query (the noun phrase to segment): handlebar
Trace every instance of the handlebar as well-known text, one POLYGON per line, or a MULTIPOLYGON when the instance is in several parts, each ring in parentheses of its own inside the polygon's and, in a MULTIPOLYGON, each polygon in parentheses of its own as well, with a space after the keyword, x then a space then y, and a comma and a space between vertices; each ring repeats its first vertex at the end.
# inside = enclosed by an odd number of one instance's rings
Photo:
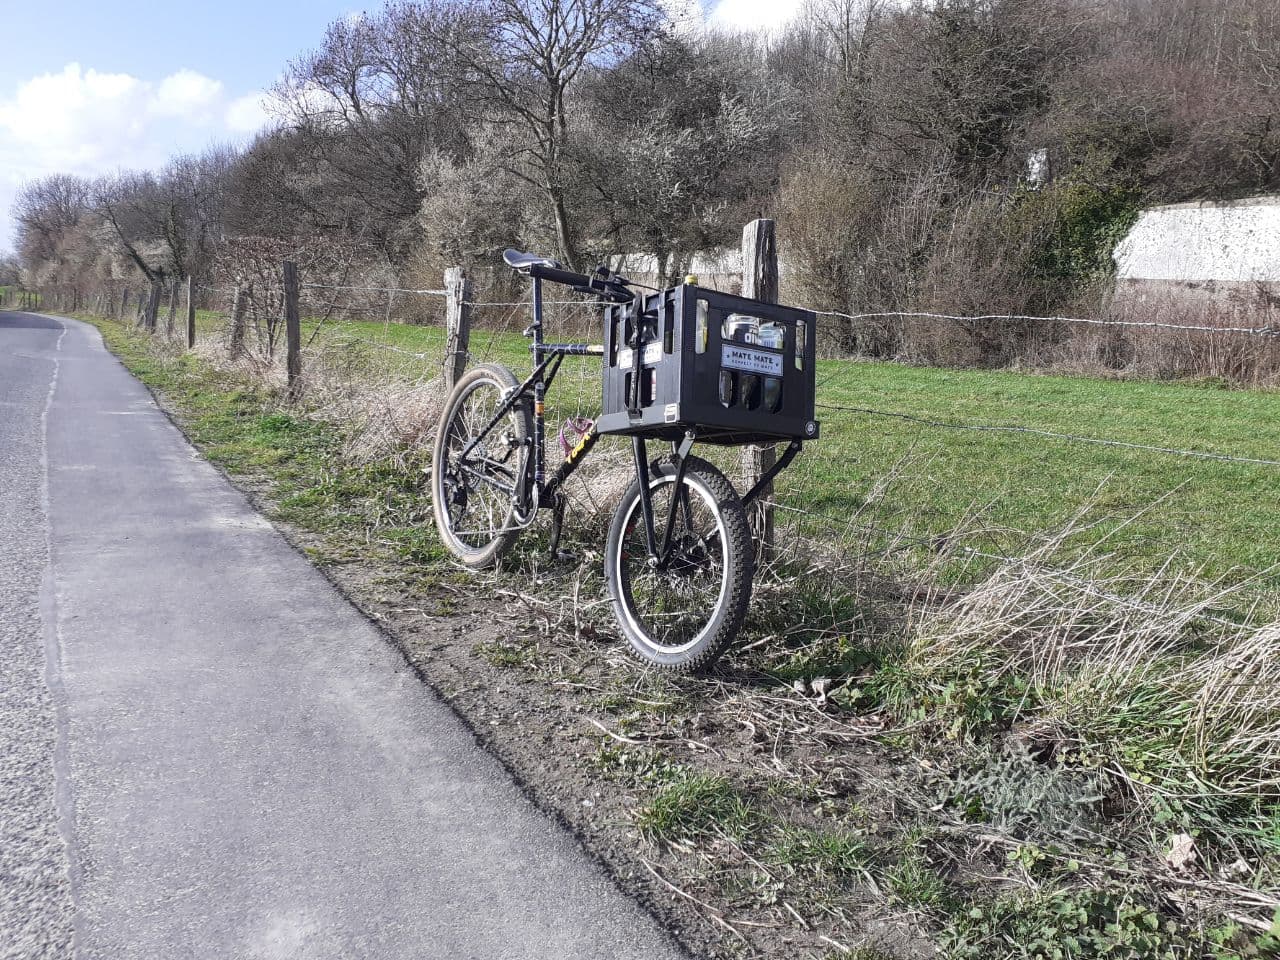
POLYGON ((550 259, 509 249, 504 252, 504 262, 518 272, 534 278, 547 280, 568 286, 579 292, 617 303, 631 303, 636 295, 629 287, 626 279, 601 266, 591 276, 564 269, 560 264, 550 259))

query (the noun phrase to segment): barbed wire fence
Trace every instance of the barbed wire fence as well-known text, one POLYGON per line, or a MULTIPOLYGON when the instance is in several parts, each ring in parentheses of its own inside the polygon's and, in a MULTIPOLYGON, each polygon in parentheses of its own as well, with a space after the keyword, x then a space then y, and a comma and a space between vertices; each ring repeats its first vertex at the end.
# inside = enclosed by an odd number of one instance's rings
MULTIPOLYGON (((283 263, 272 282, 116 284, 87 293, 71 287, 29 292, 21 302, 35 309, 91 312, 143 328, 168 350, 191 350, 217 366, 235 370, 272 390, 282 403, 341 426, 348 456, 363 461, 396 456, 406 468, 426 470, 433 433, 451 383, 466 366, 497 361, 518 371, 528 366, 528 343, 522 335, 532 306, 527 297, 485 298, 460 270, 448 270, 441 287, 363 285, 338 277, 301 275, 290 288, 283 263)), ((833 576, 864 576, 869 563, 892 559, 923 582, 947 565, 989 570, 994 565, 1018 565, 1056 539, 1053 535, 1000 528, 984 510, 982 489, 973 491, 973 508, 948 519, 894 502, 895 484, 919 466, 914 440, 882 476, 852 476, 859 463, 847 453, 855 442, 811 444, 762 502, 776 533, 770 544, 774 561, 761 572, 765 579, 808 571, 833 576)), ((1226 450, 1195 448, 987 419, 944 418, 899 406, 856 403, 858 362, 877 356, 844 348, 820 362, 816 402, 825 435, 867 433, 877 421, 894 421, 927 431, 1009 437, 1036 442, 1107 447, 1131 455, 1274 473, 1280 459, 1226 450)), ((1089 317, 949 314, 920 311, 849 312, 817 310, 818 320, 838 324, 847 346, 853 324, 1022 324, 1051 336, 1061 327, 1212 343, 1246 341, 1263 357, 1280 346, 1280 325, 1222 325, 1089 317)), ((571 448, 600 410, 599 358, 569 357, 548 400, 548 458, 571 448)), ((572 512, 585 524, 601 525, 631 478, 630 458, 620 445, 601 445, 567 487, 572 512)), ((561 341, 599 336, 599 304, 580 297, 544 300, 548 339, 561 341)), ((756 451, 719 450, 707 453, 744 491, 770 462, 756 451)))

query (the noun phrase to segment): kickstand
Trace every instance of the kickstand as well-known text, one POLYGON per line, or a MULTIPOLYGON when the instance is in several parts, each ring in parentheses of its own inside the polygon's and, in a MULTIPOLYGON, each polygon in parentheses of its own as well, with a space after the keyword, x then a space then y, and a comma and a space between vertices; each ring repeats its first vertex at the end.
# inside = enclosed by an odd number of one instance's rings
POLYGON ((559 550, 567 501, 563 494, 557 494, 554 499, 549 540, 549 551, 554 560, 565 562, 570 562, 576 560, 576 555, 571 552, 559 550))

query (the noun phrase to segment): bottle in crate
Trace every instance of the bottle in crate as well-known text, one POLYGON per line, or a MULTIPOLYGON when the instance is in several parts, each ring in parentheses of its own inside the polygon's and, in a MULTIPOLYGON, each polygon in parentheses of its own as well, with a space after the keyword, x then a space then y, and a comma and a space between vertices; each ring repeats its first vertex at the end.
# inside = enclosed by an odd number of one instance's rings
MULTIPOLYGON (((770 321, 760 325, 757 335, 757 341, 761 346, 780 351, 785 350, 785 328, 777 323, 770 321)), ((779 409, 782 397, 782 378, 774 376, 767 376, 763 379, 762 392, 762 409, 768 413, 776 413, 779 409)))
MULTIPOLYGON (((738 402, 744 407, 748 407, 748 401, 754 391, 754 378, 746 376, 740 377, 738 373, 732 370, 722 368, 720 372, 720 384, 719 397, 721 405, 727 408, 738 402)), ((728 316, 724 322, 723 337, 730 342, 746 344, 756 344, 759 324, 756 318, 734 314, 728 316)))
POLYGON ((733 296, 688 283, 643 297, 639 349, 629 334, 637 320, 627 304, 606 307, 603 412, 597 424, 600 434, 633 434, 676 441, 692 428, 701 442, 728 445, 817 438, 820 426, 814 419, 814 315, 809 311, 733 296), (632 391, 638 373, 643 390, 632 391))

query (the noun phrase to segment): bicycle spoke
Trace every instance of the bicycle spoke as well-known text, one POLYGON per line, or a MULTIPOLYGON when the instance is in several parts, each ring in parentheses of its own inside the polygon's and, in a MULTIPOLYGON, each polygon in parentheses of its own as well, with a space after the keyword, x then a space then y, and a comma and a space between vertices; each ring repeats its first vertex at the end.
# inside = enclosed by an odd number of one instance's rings
MULTIPOLYGON (((724 581, 725 556, 715 513, 697 492, 691 497, 689 485, 681 484, 671 534, 671 546, 666 563, 655 568, 650 564, 642 519, 637 506, 625 533, 621 575, 623 586, 629 597, 629 607, 635 611, 645 631, 658 646, 678 648, 692 642, 703 629, 711 612, 717 608, 724 581)), ((659 485, 653 492, 654 515, 664 524, 669 511, 674 482, 659 485)), ((658 540, 662 542, 664 530, 658 529, 658 540)))
POLYGON ((474 549, 482 548, 499 535, 509 530, 517 481, 523 466, 523 450, 511 439, 520 435, 515 420, 518 413, 511 411, 487 432, 483 433, 501 404, 502 392, 494 382, 481 381, 462 401, 449 422, 444 440, 446 509, 452 534, 463 544, 474 549), (463 454, 470 445, 472 451, 464 458, 463 454))

